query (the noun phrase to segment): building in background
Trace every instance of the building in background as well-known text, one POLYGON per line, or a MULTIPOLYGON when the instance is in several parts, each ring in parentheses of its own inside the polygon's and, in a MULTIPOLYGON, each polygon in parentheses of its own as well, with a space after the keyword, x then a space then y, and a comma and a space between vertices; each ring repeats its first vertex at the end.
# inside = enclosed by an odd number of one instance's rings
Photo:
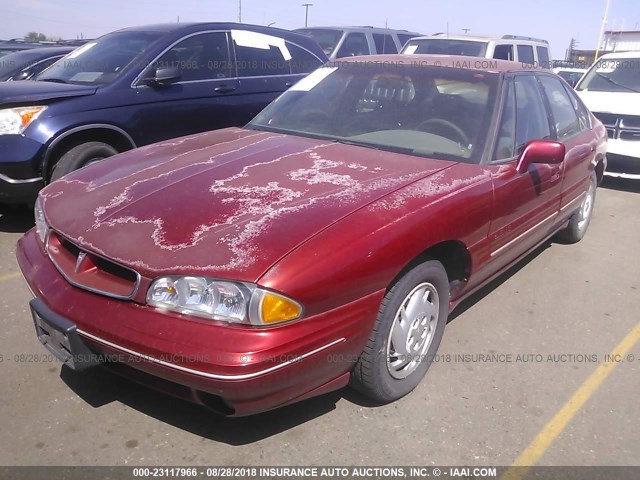
POLYGON ((610 30, 604 32, 603 42, 601 46, 603 51, 612 52, 637 51, 640 50, 640 30, 610 30))

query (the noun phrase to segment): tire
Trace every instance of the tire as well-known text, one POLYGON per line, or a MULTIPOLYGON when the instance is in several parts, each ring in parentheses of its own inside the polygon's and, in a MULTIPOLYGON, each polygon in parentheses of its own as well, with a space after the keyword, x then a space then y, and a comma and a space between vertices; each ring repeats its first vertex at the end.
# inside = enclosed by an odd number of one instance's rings
POLYGON ((75 146, 62 155, 54 167, 51 177, 52 182, 71 172, 81 168, 91 163, 114 155, 118 153, 112 146, 102 142, 88 142, 75 146))
POLYGON ((373 400, 384 403, 396 400, 411 392, 420 382, 425 375, 438 349, 446 325, 449 306, 449 283, 445 269, 439 261, 431 260, 417 266, 405 274, 387 293, 383 299, 372 333, 352 372, 351 379, 351 386, 373 400))
POLYGON ((589 186, 587 189, 585 196, 579 208, 570 218, 569 223, 566 228, 559 232, 559 238, 567 243, 577 243, 583 238, 587 230, 591 220, 595 203, 597 184, 597 177, 595 173, 592 173, 589 186))

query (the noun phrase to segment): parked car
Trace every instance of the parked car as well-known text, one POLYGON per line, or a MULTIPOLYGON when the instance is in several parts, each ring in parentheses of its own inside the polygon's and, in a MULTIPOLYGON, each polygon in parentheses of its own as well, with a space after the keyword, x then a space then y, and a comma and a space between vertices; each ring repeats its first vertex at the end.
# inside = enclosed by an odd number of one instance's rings
POLYGON ((558 75, 566 81, 570 86, 575 87, 578 82, 583 75, 588 69, 575 68, 565 67, 557 67, 553 68, 553 72, 558 75))
POLYGON ((0 84, 0 202, 9 203, 33 202, 37 192, 44 184, 88 164, 135 147, 178 136, 244 124, 291 85, 325 62, 327 58, 313 40, 306 36, 278 29, 240 24, 218 23, 177 24, 129 28, 112 33, 86 44, 39 75, 35 81, 0 84))
POLYGON ((410 392, 422 380, 440 344, 450 310, 557 232, 569 243, 583 238, 592 216, 597 186, 605 168, 606 130, 586 109, 573 90, 552 73, 524 69, 521 63, 498 61, 488 70, 457 68, 461 57, 424 57, 443 66, 417 66, 396 55, 356 59, 325 66, 296 84, 243 128, 232 128, 176 139, 131 151, 68 175, 41 191, 36 207, 36 226, 18 242, 18 263, 35 298, 30 303, 39 340, 70 368, 87 369, 107 357, 109 367, 228 415, 248 415, 351 385, 376 401, 390 402, 410 392))
POLYGON ((39 43, 29 42, 23 40, 15 39, 4 41, 0 40, 0 58, 6 55, 13 53, 30 49, 42 47, 43 45, 39 43))
POLYGON ((29 80, 75 49, 75 47, 43 47, 16 52, 5 56, 0 59, 0 81, 8 81, 29 80))
POLYGON ((421 35, 421 34, 404 30, 398 30, 383 28, 368 27, 324 27, 302 28, 294 31, 311 37, 319 44, 331 61, 341 58, 364 55, 387 54, 397 54, 410 39, 421 35))
POLYGON ((608 166, 605 174, 614 177, 640 179, 640 51, 634 52, 622 52, 603 55, 589 70, 575 87, 580 97, 594 114, 606 127, 609 139, 607 156, 608 166))
POLYGON ((410 55, 419 54, 437 54, 470 56, 515 61, 544 68, 551 68, 549 46, 546 40, 523 36, 511 35, 505 35, 496 37, 472 35, 451 35, 443 33, 438 33, 431 36, 415 38, 405 45, 401 53, 410 55))

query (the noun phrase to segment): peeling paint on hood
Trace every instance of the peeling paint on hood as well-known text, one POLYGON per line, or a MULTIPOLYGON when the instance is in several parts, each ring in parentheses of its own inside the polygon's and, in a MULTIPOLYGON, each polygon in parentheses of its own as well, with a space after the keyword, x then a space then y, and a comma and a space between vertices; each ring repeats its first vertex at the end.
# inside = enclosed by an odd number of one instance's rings
POLYGON ((304 241, 356 210, 403 186, 447 168, 451 163, 318 140, 251 130, 232 128, 163 142, 124 153, 68 175, 41 191, 46 218, 52 227, 80 246, 138 270, 142 274, 151 277, 162 274, 195 273, 254 282, 274 263, 304 241))

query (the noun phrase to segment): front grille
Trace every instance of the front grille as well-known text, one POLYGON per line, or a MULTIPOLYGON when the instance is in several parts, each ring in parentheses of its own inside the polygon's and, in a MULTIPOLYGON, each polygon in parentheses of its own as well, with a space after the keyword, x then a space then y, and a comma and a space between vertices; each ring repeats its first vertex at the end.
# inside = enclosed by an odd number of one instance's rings
POLYGON ((117 264, 111 261, 82 249, 55 231, 50 230, 47 240, 47 253, 56 267, 69 283, 80 288, 114 298, 125 299, 131 299, 137 291, 140 281, 140 277, 135 271, 117 264))
POLYGON ((594 112, 594 115, 606 126, 608 138, 613 139, 619 139, 629 141, 640 141, 640 116, 636 115, 621 115, 606 113, 594 112))
POLYGON ((607 171, 615 173, 640 174, 640 158, 607 153, 607 171))

